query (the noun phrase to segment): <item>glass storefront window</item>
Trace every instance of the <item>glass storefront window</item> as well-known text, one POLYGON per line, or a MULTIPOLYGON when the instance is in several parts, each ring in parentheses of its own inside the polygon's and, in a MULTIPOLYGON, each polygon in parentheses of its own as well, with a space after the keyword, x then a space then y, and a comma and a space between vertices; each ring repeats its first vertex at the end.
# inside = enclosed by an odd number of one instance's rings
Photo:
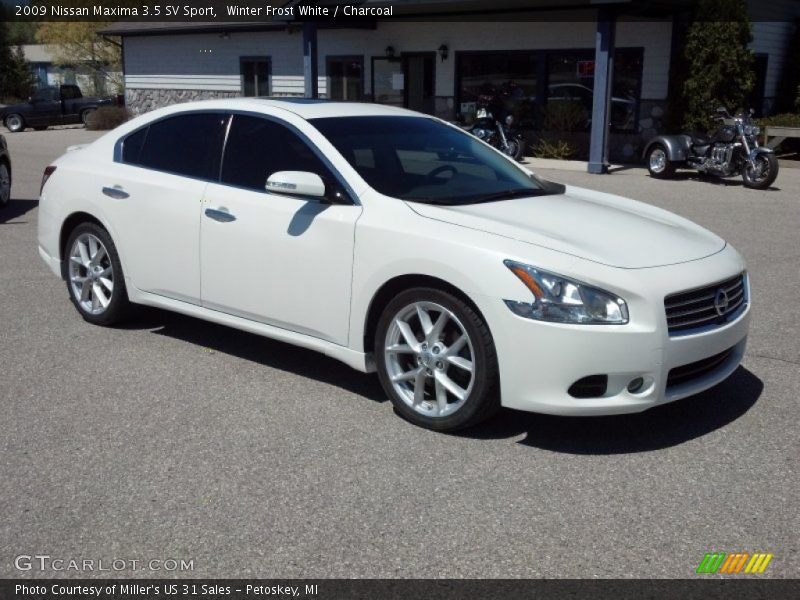
MULTIPOLYGON (((564 103, 585 112, 586 126, 590 125, 594 90, 594 52, 588 50, 562 53, 548 53, 548 107, 552 107, 556 103, 564 103)), ((610 122, 615 130, 631 130, 636 128, 636 117, 638 110, 638 99, 642 68, 642 51, 637 49, 616 49, 615 56, 610 122)))
MULTIPOLYGON (((456 68, 457 88, 457 110, 463 119, 469 121, 481 103, 486 103, 486 98, 493 97, 501 118, 506 114, 513 114, 520 128, 542 126, 541 113, 558 102, 563 103, 576 122, 575 129, 584 130, 589 128, 593 101, 594 79, 594 50, 586 49, 561 51, 548 50, 493 52, 461 52, 457 54, 456 68), (543 81, 539 81, 539 66, 543 62, 543 81), (536 94, 541 90, 543 98, 539 101, 536 94)), ((642 76, 643 50, 639 48, 616 49, 611 109, 611 122, 614 129, 622 131, 635 130, 642 76)))
POLYGON ((327 73, 328 97, 333 100, 346 101, 359 101, 363 99, 364 82, 363 73, 363 58, 359 56, 349 56, 345 57, 327 57, 327 73))
MULTIPOLYGON (((491 103, 498 107, 502 113, 513 115, 521 126, 532 126, 537 89, 538 55, 532 52, 493 52, 491 53, 459 53, 456 67, 459 84, 458 110, 465 119, 471 120, 479 104, 491 103)), ((503 114, 494 116, 502 118, 503 114)))

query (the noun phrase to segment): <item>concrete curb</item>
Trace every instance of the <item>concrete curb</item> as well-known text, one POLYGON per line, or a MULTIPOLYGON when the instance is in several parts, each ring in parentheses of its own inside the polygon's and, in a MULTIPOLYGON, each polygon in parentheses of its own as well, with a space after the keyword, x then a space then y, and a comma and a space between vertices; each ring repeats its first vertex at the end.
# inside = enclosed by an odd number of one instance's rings
MULTIPOLYGON (((588 162, 583 161, 569 160, 548 159, 529 157, 524 157, 520 163, 533 170, 540 169, 544 169, 588 172, 588 162)), ((611 171, 626 168, 633 168, 642 166, 640 165, 621 165, 613 164, 608 167, 611 171)))

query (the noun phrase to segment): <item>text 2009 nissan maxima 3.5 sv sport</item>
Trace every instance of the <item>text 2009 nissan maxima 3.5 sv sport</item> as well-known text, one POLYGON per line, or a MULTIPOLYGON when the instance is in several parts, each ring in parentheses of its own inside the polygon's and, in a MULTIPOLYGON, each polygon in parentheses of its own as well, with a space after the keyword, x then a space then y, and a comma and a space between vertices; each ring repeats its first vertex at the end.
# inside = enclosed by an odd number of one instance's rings
POLYGON ((41 257, 66 283, 74 305, 87 321, 105 326, 121 319, 133 303, 158 306, 320 351, 365 372, 375 370, 399 413, 428 428, 453 431, 490 416, 500 406, 561 415, 604 415, 640 411, 705 390, 730 375, 743 357, 749 322, 749 285, 742 257, 719 237, 684 219, 654 207, 612 195, 542 181, 479 140, 435 118, 396 108, 369 104, 243 99, 194 103, 158 110, 133 120, 86 147, 68 153, 46 169, 40 206, 39 239, 41 257))

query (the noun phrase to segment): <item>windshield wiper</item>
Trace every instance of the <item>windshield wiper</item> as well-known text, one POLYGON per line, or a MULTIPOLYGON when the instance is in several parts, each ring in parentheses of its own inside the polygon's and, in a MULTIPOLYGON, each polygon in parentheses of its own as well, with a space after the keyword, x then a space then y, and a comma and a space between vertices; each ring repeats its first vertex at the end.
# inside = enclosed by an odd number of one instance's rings
POLYGON ((480 196, 465 203, 470 204, 475 204, 527 196, 539 196, 551 193, 543 189, 521 188, 513 188, 511 189, 482 196, 480 196))

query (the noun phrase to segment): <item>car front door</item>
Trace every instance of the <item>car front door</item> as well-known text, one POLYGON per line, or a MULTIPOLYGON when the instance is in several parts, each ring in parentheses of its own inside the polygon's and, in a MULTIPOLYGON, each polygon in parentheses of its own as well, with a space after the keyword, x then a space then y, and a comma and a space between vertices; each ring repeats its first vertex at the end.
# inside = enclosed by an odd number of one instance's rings
POLYGON ((33 127, 39 126, 56 125, 61 123, 61 118, 62 108, 58 88, 48 87, 37 91, 31 99, 31 112, 25 116, 27 124, 33 127))
POLYGON ((115 240, 123 258, 127 276, 136 288, 151 293, 194 304, 200 305, 200 232, 201 204, 208 181, 217 177, 224 133, 228 116, 221 113, 184 113, 157 121, 127 136, 118 150, 118 159, 110 170, 97 177, 98 192, 112 223, 116 223, 115 240))
POLYGON ((235 114, 231 123, 226 142, 219 183, 210 183, 206 189, 201 222, 201 273, 203 306, 212 309, 344 345, 348 342, 348 333, 355 226, 362 207, 352 203, 331 203, 267 192, 265 186, 268 176, 278 171, 311 171, 321 176, 331 192, 340 185, 329 168, 299 131, 282 122, 261 116, 235 114))

